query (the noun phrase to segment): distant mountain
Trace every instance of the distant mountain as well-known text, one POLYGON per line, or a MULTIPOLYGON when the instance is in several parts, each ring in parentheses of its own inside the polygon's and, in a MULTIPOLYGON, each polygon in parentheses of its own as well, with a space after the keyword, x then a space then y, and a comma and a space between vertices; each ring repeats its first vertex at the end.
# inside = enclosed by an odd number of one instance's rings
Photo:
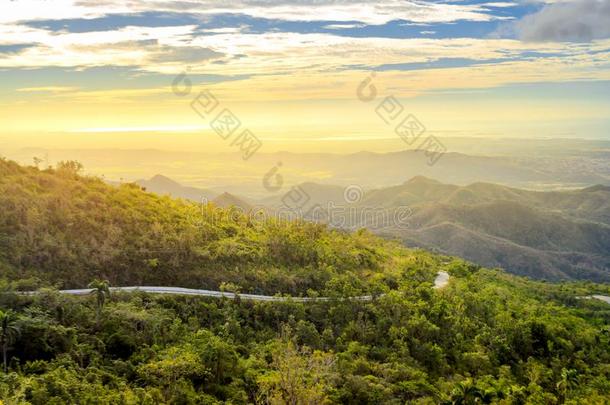
POLYGON ((368 192, 360 206, 383 206, 389 209, 404 205, 409 206, 413 213, 409 221, 409 227, 388 227, 380 232, 401 238, 406 244, 418 246, 460 256, 486 266, 502 267, 513 273, 552 280, 563 279, 587 279, 610 281, 610 190, 606 187, 590 187, 582 190, 553 192, 535 192, 486 183, 476 183, 466 186, 450 185, 422 177, 416 177, 402 185, 368 192))
MULTIPOLYGON (((448 184, 467 185, 477 181, 535 190, 558 190, 582 188, 596 184, 610 186, 610 141, 600 141, 497 139, 470 138, 459 141, 446 138, 447 153, 432 166, 423 151, 388 149, 394 152, 369 152, 349 153, 355 146, 346 147, 344 153, 293 153, 287 152, 257 153, 246 164, 239 155, 196 151, 124 150, 113 149, 83 150, 58 150, 28 149, 12 152, 9 157, 30 165, 34 156, 49 156, 49 164, 67 160, 77 160, 85 165, 88 173, 110 179, 118 179, 126 176, 128 167, 128 181, 147 177, 152 173, 160 173, 174 180, 197 174, 196 184, 217 192, 225 191, 258 199, 267 198, 272 194, 261 185, 261 178, 280 162, 279 174, 284 178, 285 186, 309 182, 340 185, 357 184, 367 189, 393 186, 405 179, 420 175, 436 179, 448 184)), ((335 148, 320 147, 326 150, 344 150, 335 148)))
POLYGON ((227 192, 219 194, 209 190, 185 186, 163 175, 157 175, 148 180, 140 180, 135 182, 146 190, 146 191, 161 195, 168 195, 175 198, 181 198, 200 203, 205 199, 209 202, 213 203, 216 207, 225 208, 235 207, 239 208, 244 212, 250 212, 255 207, 243 198, 227 192))
POLYGON ((138 180, 136 183, 150 192, 161 195, 168 195, 175 198, 180 198, 200 202, 204 199, 211 200, 215 198, 217 194, 209 190, 185 186, 169 178, 162 175, 157 175, 148 180, 138 180))
POLYGON ((606 156, 588 155, 540 157, 528 156, 484 156, 450 152, 443 155, 433 166, 422 151, 406 150, 395 152, 383 153, 363 152, 351 154, 300 154, 281 152, 257 156, 258 161, 266 161, 266 166, 271 166, 280 161, 290 162, 291 171, 305 173, 322 173, 325 184, 357 184, 365 188, 378 187, 388 187, 395 184, 397 180, 419 176, 431 177, 449 184, 467 185, 476 182, 484 182, 509 185, 522 188, 542 190, 583 187, 593 184, 610 185, 610 167, 606 156))
MULTIPOLYGON (((344 198, 344 187, 333 185, 319 184, 311 182, 307 182, 294 186, 301 190, 307 197, 309 205, 320 204, 318 205, 326 206, 330 201, 335 202, 342 202, 344 198)), ((274 208, 281 208, 284 204, 282 200, 285 194, 277 196, 273 196, 260 200, 260 204, 266 206, 274 208)))
MULTIPOLYGON (((610 187, 596 186, 570 191, 541 192, 524 190, 488 183, 475 183, 465 186, 446 184, 421 176, 417 176, 400 185, 372 190, 365 193, 360 201, 354 204, 346 204, 343 198, 343 187, 305 183, 300 187, 311 195, 311 204, 321 204, 324 208, 329 200, 336 206, 346 206, 344 215, 349 218, 340 224, 349 227, 368 227, 380 234, 399 238, 406 244, 459 256, 486 266, 502 267, 512 273, 550 280, 567 279, 589 279, 610 282, 610 187), (408 219, 399 223, 395 220, 398 210, 411 212, 408 219), (380 214, 386 222, 379 222, 380 214)), ((324 221, 331 214, 327 213, 316 218, 324 221)), ((268 203, 279 204, 279 200, 268 199, 268 203)), ((337 221, 329 220, 335 226, 337 221)))
POLYGON ((536 208, 547 213, 554 213, 595 222, 600 222, 610 225, 610 187, 602 186, 594 186, 583 189, 566 191, 553 191, 545 192, 525 190, 489 183, 475 183, 465 186, 461 186, 446 184, 421 176, 417 176, 401 185, 372 191, 366 194, 362 202, 367 205, 376 206, 416 205, 428 203, 439 203, 455 206, 463 205, 468 206, 490 203, 500 201, 512 201, 528 207, 536 208))
POLYGON ((214 198, 211 202, 217 207, 222 208, 228 208, 235 207, 240 209, 246 213, 250 212, 254 207, 243 199, 236 196, 232 194, 226 192, 214 198))

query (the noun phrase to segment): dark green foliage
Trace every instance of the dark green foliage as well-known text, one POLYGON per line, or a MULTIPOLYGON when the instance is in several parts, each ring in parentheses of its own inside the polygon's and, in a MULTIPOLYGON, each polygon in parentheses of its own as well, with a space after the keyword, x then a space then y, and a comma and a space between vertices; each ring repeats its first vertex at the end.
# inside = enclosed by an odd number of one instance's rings
POLYGON ((0 378, 0 396, 8 403, 87 403, 97 397, 103 403, 327 403, 578 403, 603 403, 610 395, 610 335, 607 320, 610 310, 594 300, 569 300, 570 296, 586 291, 581 285, 560 293, 565 286, 531 282, 498 272, 481 269, 466 276, 454 277, 446 289, 431 291, 429 282, 412 281, 407 272, 397 280, 402 287, 368 303, 346 300, 312 303, 260 303, 196 297, 158 296, 142 294, 113 294, 104 304, 99 322, 96 317, 98 307, 94 296, 69 297, 50 291, 32 298, 4 293, 1 306, 14 311, 20 332, 10 346, 9 373, 0 378))

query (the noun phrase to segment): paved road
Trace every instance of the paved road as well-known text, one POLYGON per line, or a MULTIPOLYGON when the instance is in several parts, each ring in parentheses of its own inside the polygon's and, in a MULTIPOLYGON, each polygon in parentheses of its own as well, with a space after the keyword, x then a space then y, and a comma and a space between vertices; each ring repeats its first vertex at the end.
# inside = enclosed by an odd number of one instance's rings
POLYGON ((601 300, 609 304, 610 304, 610 296, 600 295, 592 295, 591 297, 596 299, 601 300))
MULTIPOLYGON (((210 290, 192 289, 177 287, 138 286, 132 287, 111 287, 110 292, 141 292, 157 294, 184 295, 188 295, 209 297, 235 299, 237 295, 233 293, 229 292, 214 291, 210 290)), ((248 294, 238 294, 240 299, 256 301, 283 302, 289 301, 296 302, 325 301, 332 300, 328 297, 320 297, 316 298, 308 297, 298 297, 272 296, 248 294)), ((73 295, 87 295, 92 293, 93 289, 73 289, 71 290, 59 290, 59 293, 73 295)), ((351 297, 352 300, 366 301, 370 301, 374 298, 370 295, 364 296, 351 297)), ((38 292, 23 293, 30 296, 38 293, 38 292)))
MULTIPOLYGON (((136 286, 133 287, 111 287, 110 292, 141 292, 158 294, 187 295, 222 298, 235 299, 236 293, 197 289, 192 289, 177 287, 136 286)), ((296 297, 274 296, 247 294, 238 294, 240 299, 256 301, 279 302, 285 302, 289 301, 296 302, 327 301, 332 299, 329 297, 320 297, 316 298, 308 297, 296 297)), ((445 272, 439 272, 435 281, 434 288, 442 288, 449 282, 449 274, 445 272)), ((88 295, 94 290, 90 289, 72 289, 70 290, 59 290, 60 293, 72 295, 88 295)), ((364 301, 370 301, 374 298, 370 295, 362 296, 350 297, 351 300, 364 301)), ((24 295, 33 295, 39 292, 25 292, 24 295)))

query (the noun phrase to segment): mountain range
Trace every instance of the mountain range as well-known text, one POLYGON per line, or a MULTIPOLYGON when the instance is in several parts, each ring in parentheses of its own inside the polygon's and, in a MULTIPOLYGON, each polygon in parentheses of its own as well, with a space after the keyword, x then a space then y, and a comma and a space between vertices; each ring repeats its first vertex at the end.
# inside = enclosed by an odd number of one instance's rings
POLYGON ((366 189, 393 186, 402 181, 417 176, 426 176, 446 183, 465 186, 479 181, 525 189, 548 191, 583 188, 595 184, 610 185, 610 150, 607 142, 552 140, 529 142, 522 140, 493 141, 471 137, 467 142, 456 143, 444 138, 448 151, 432 166, 423 151, 405 150, 388 152, 326 153, 259 152, 246 162, 240 156, 229 153, 208 153, 199 151, 121 150, 116 149, 76 150, 21 149, 5 156, 25 164, 31 164, 33 156, 45 156, 43 166, 77 158, 86 168, 88 173, 108 179, 132 182, 155 173, 160 173, 183 184, 220 194, 225 191, 258 199, 268 198, 273 194, 262 185, 262 180, 276 166, 285 186, 310 182, 329 185, 357 184, 366 189))
MULTIPOLYGON (((303 207, 303 213, 312 207, 323 208, 324 213, 305 218, 331 223, 330 225, 352 229, 366 227, 383 236, 400 239, 406 245, 458 256, 488 267, 501 267, 512 273, 546 280, 587 279, 598 281, 610 281, 610 187, 601 185, 566 191, 531 191, 496 184, 479 182, 464 186, 447 184, 421 176, 417 176, 402 184, 363 191, 357 201, 345 202, 345 187, 307 182, 296 186, 307 198, 307 205, 303 207), (327 210, 329 206, 344 207, 343 222, 339 224, 333 222, 327 210), (398 224, 395 220, 399 209, 404 219, 398 224), (408 210, 408 221, 404 220, 405 210, 408 210), (383 223, 378 219, 383 215, 383 223)), ((225 193, 210 200, 220 207, 236 206, 246 212, 260 206, 272 214, 286 208, 281 194, 256 201, 225 193)), ((189 199, 188 188, 177 187, 175 182, 160 182, 155 185, 170 184, 171 188, 149 188, 149 190, 189 199)), ((200 201, 199 195, 207 195, 203 189, 191 200, 200 201)))
POLYGON ((213 200, 218 194, 210 190, 193 187, 185 186, 163 175, 156 175, 147 180, 137 180, 135 183, 141 186, 147 191, 161 195, 167 195, 176 198, 181 198, 194 201, 213 200))

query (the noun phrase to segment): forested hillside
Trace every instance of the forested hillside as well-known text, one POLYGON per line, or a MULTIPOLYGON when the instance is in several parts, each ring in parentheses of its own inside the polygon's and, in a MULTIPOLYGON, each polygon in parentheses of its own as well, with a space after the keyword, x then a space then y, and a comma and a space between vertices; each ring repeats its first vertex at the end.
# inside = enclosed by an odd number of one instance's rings
POLYGON ((66 162, 55 169, 42 171, 0 161, 0 263, 0 342, 5 372, 0 374, 0 398, 4 404, 352 404, 477 404, 605 404, 610 396, 610 305, 584 296, 610 293, 608 285, 539 283, 455 259, 406 248, 363 232, 349 233, 330 230, 321 225, 293 222, 259 223, 211 205, 204 208, 192 203, 151 195, 132 185, 111 188, 99 180, 78 175, 80 165, 66 162), (331 301, 259 303, 243 300, 119 293, 109 294, 106 281, 93 281, 93 295, 81 297, 62 296, 53 286, 84 287, 96 278, 109 280, 111 285, 156 284, 331 297, 331 301), (432 289, 433 276, 441 270, 450 272, 450 283, 442 289, 432 289), (371 301, 350 301, 349 297, 367 292, 375 295, 371 301), (41 288, 37 295, 23 295, 20 291, 41 288))
POLYGON ((93 278, 107 279, 114 285, 168 285, 199 288, 217 289, 221 282, 233 282, 242 287, 244 292, 300 294, 310 289, 323 290, 329 282, 337 277, 356 284, 364 277, 383 277, 387 268, 396 262, 413 260, 396 244, 384 242, 365 232, 350 235, 344 232, 330 230, 319 224, 266 221, 258 221, 208 204, 204 206, 188 201, 176 200, 144 192, 138 185, 126 184, 116 187, 110 186, 98 179, 79 176, 77 163, 64 163, 57 168, 44 171, 23 167, 9 161, 0 161, 0 263, 4 274, 13 279, 35 277, 65 288, 82 288, 93 278))

